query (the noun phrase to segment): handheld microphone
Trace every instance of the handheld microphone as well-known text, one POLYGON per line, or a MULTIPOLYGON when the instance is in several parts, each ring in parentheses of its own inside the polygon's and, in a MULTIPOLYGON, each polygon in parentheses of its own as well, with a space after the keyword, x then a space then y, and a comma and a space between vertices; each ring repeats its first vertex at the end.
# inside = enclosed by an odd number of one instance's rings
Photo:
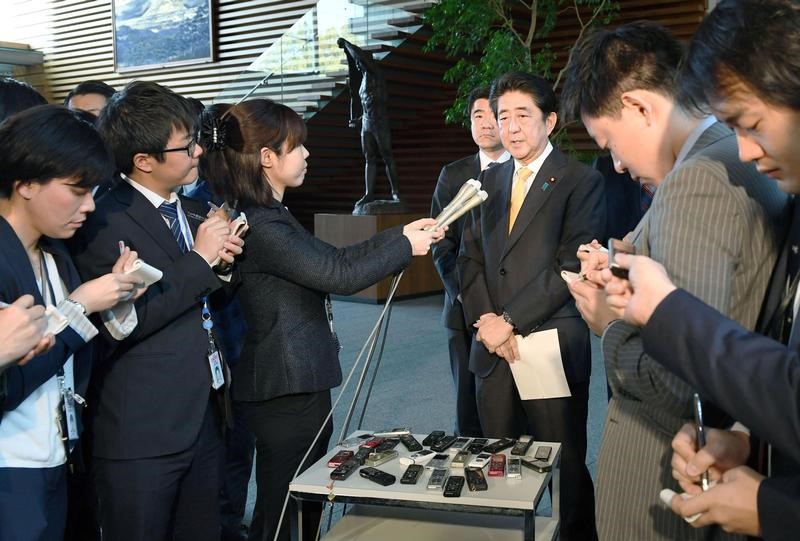
POLYGON ((437 222, 436 227, 441 227, 452 222, 464 213, 459 214, 452 219, 448 219, 457 213, 461 207, 469 201, 481 191, 481 183, 475 179, 470 179, 465 182, 457 193, 450 202, 440 213, 436 218, 437 222))
POLYGON ((472 209, 478 206, 488 198, 488 194, 486 191, 480 190, 456 210, 443 219, 441 217, 437 218, 436 228, 444 227, 450 224, 472 209))
MULTIPOLYGON (((488 198, 488 193, 482 190, 477 190, 470 197, 448 211, 446 208, 436 219, 437 223, 433 226, 427 228, 431 230, 447 226, 472 209, 478 206, 488 198)), ((468 192, 470 194, 471 188, 468 192)))

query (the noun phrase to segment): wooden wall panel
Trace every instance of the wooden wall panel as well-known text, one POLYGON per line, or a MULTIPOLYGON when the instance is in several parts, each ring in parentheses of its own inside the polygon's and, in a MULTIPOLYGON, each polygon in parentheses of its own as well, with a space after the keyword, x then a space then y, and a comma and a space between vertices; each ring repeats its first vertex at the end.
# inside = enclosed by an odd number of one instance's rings
POLYGON ((111 0, 6 0, 15 19, 13 35, 3 36, 6 40, 28 44, 46 54, 43 67, 23 69, 16 73, 18 77, 29 81, 54 102, 60 102, 72 87, 84 79, 99 79, 119 88, 132 79, 155 80, 182 94, 210 102, 228 82, 234 78, 312 7, 316 4, 315 0, 217 0, 213 1, 216 61, 165 68, 116 73, 113 68, 111 13, 111 0))
MULTIPOLYGON (((14 35, 3 36, 4 40, 27 43, 45 53, 45 67, 18 73, 55 101, 59 101, 78 81, 97 77, 117 87, 134 78, 155 80, 185 95, 208 101, 310 8, 315 0, 215 0, 215 35, 218 62, 119 74, 113 71, 111 24, 111 0, 3 0, 4 14, 9 8, 15 22, 14 35)), ((458 126, 444 126, 442 113, 454 96, 454 87, 441 81, 441 75, 455 60, 445 58, 440 52, 424 53, 420 50, 426 34, 424 29, 393 52, 383 61, 388 72, 389 93, 392 97, 390 109, 397 166, 401 181, 401 193, 412 212, 427 212, 438 173, 443 164, 476 151, 467 130, 458 126)), ((360 150, 357 130, 347 129, 347 94, 337 97, 309 121, 309 172, 304 186, 288 195, 287 202, 305 225, 312 228, 314 212, 349 212, 353 203, 363 192, 363 157, 360 150)), ((689 39, 707 10, 707 0, 620 0, 621 10, 611 27, 640 19, 654 20, 667 26, 681 39, 689 39)), ((570 46, 577 36, 578 24, 574 14, 564 13, 549 40, 557 54, 556 71, 563 66, 570 46)), ((576 150, 593 153, 597 149, 580 125, 570 131, 576 150)), ((387 181, 379 178, 378 185, 385 185, 387 181)))

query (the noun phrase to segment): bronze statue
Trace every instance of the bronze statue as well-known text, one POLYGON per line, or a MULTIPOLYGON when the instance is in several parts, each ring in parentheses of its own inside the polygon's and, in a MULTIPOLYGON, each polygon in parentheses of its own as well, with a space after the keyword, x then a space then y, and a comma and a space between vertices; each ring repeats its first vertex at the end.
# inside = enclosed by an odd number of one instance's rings
POLYGON ((391 146, 391 134, 388 114, 386 106, 387 96, 385 80, 371 55, 343 38, 338 38, 337 45, 344 50, 348 61, 348 81, 351 99, 349 127, 358 127, 360 123, 362 151, 365 157, 365 195, 356 203, 353 211, 354 215, 404 212, 404 208, 398 194, 398 181, 391 146), (383 160, 391 191, 391 200, 376 200, 374 191, 377 168, 377 162, 379 157, 383 160))

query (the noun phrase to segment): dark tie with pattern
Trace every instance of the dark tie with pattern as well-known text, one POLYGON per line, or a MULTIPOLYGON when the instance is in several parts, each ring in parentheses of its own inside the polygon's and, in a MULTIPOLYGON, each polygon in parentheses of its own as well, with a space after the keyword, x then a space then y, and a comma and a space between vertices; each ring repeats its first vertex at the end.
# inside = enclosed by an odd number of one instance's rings
POLYGON ((161 214, 168 222, 170 230, 178 245, 181 253, 185 253, 189 250, 185 239, 181 231, 179 218, 178 217, 177 201, 170 203, 165 201, 157 208, 161 214))
POLYGON ((652 203, 653 198, 656 190, 655 186, 648 184, 641 184, 640 200, 640 204, 642 213, 643 215, 649 208, 652 203))

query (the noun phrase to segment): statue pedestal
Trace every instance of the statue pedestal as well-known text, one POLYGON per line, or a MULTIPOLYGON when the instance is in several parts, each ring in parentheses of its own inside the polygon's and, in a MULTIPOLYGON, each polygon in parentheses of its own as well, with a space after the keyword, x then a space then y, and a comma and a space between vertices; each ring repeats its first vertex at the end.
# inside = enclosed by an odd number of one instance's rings
MULTIPOLYGON (((388 228, 407 223, 426 216, 422 214, 392 214, 355 216, 343 214, 331 214, 315 213, 314 230, 316 237, 337 247, 341 247, 365 241, 377 233, 388 228)), ((400 282, 394 298, 412 297, 440 292, 443 288, 441 281, 434 267, 431 253, 423 257, 413 257, 400 282)), ((340 299, 373 303, 381 303, 387 298, 392 277, 390 276, 350 297, 336 297, 340 299)))

